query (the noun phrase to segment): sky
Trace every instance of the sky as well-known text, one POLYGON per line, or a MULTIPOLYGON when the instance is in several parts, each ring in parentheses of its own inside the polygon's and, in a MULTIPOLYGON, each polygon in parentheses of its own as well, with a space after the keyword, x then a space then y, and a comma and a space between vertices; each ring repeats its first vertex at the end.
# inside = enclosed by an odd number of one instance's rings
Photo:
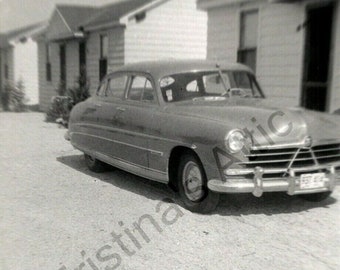
POLYGON ((49 19, 56 3, 62 3, 80 5, 94 5, 96 6, 104 4, 111 3, 118 0, 0 0, 0 32, 4 32, 29 25, 38 22, 44 21, 49 19))

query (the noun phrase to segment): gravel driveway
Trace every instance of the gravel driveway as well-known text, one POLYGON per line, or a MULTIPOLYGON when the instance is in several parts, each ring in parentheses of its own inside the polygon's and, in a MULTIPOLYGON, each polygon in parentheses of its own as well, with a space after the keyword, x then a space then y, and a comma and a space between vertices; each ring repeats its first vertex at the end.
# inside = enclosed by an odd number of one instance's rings
POLYGON ((216 211, 210 215, 200 215, 188 212, 180 204, 176 195, 165 186, 138 177, 119 170, 114 170, 101 174, 94 174, 86 168, 81 153, 73 149, 63 137, 66 130, 43 121, 45 115, 37 113, 0 113, 0 269, 7 270, 36 269, 95 269, 244 269, 340 269, 340 228, 339 211, 340 190, 338 185, 332 197, 322 203, 312 203, 282 194, 267 194, 259 199, 246 195, 223 196, 222 201, 216 211))

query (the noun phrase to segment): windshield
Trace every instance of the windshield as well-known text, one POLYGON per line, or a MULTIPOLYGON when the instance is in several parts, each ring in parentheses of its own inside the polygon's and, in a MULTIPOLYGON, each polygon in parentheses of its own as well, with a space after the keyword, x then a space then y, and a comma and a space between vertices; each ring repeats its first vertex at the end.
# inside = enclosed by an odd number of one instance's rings
POLYGON ((217 71, 208 71, 204 72, 192 72, 176 74, 164 77, 160 81, 160 86, 165 102, 175 102, 196 99, 210 99, 216 97, 222 97, 229 98, 235 96, 247 98, 263 98, 264 96, 254 76, 246 71, 225 71, 221 72, 217 71))

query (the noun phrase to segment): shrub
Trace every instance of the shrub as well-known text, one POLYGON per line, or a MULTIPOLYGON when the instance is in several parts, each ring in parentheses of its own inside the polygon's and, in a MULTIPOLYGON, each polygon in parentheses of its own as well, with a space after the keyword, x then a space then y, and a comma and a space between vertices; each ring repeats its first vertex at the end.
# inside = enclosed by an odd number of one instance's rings
POLYGON ((86 73, 82 72, 82 75, 78 77, 76 86, 65 90, 65 82, 60 82, 58 87, 56 90, 58 96, 52 98, 51 106, 46 115, 46 121, 51 122, 57 122, 67 127, 68 122, 71 110, 77 104, 85 100, 90 97, 89 90, 89 85, 86 73))
POLYGON ((49 122, 56 122, 56 120, 60 118, 66 121, 68 120, 70 111, 72 107, 72 103, 71 99, 67 96, 56 96, 52 98, 51 105, 47 113, 46 114, 46 121, 49 122))
POLYGON ((6 83, 4 87, 1 92, 1 100, 2 106, 4 111, 8 111, 12 110, 16 112, 21 112, 26 110, 25 99, 25 88, 22 80, 19 80, 15 87, 14 85, 10 83, 6 83))
POLYGON ((25 89, 24 84, 22 80, 19 80, 17 83, 16 87, 13 88, 11 92, 11 103, 14 111, 19 112, 21 112, 26 111, 25 98, 25 89))

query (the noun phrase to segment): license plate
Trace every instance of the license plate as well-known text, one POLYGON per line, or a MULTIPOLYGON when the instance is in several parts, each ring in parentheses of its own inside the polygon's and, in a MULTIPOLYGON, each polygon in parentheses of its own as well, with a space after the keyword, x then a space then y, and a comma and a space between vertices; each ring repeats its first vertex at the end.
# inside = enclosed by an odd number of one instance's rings
POLYGON ((302 174, 300 177, 300 189, 313 189, 320 188, 324 187, 325 182, 327 179, 325 173, 317 173, 313 174, 302 174))

